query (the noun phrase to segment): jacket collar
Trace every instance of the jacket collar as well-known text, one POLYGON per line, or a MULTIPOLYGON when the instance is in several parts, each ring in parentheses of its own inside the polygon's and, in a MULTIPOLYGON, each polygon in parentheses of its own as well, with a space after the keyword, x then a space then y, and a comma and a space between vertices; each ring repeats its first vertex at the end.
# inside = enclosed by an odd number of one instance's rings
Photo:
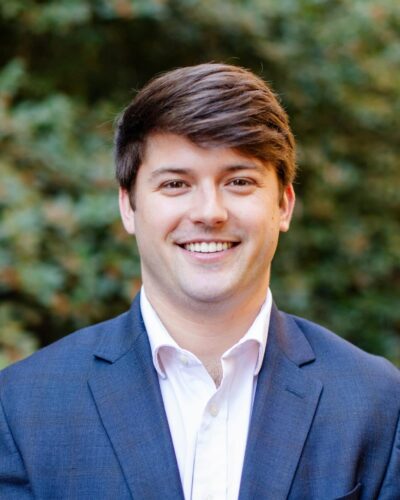
POLYGON ((94 353, 95 357, 110 363, 114 363, 130 351, 134 347, 137 340, 142 336, 147 336, 140 311, 140 295, 138 294, 133 301, 129 310, 123 314, 113 319, 97 325, 100 330, 100 339, 97 347, 94 353))

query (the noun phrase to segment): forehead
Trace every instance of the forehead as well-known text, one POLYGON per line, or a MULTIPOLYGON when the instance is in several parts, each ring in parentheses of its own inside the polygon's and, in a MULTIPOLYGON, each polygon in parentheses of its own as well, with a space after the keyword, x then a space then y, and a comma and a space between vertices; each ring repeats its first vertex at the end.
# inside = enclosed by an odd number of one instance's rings
POLYGON ((142 163, 139 172, 144 166, 146 170, 162 170, 170 168, 200 169, 201 171, 205 171, 211 167, 216 167, 230 169, 253 169, 262 172, 271 169, 269 164, 262 161, 254 157, 246 156, 238 150, 234 148, 222 146, 214 147, 204 147, 196 144, 183 136, 170 133, 153 133, 147 139, 144 147, 142 163))

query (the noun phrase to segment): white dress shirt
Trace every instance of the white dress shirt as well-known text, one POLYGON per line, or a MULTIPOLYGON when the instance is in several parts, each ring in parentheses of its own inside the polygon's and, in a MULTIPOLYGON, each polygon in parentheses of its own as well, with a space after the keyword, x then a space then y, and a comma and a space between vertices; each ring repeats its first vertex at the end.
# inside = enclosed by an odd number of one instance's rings
POLYGON ((201 362, 194 354, 181 348, 168 333, 148 300, 142 286, 141 295, 141 311, 151 346, 154 366, 158 373, 161 391, 174 447, 184 494, 186 500, 234 500, 238 497, 248 431, 256 385, 257 378, 265 352, 272 301, 272 297, 269 289, 265 302, 250 328, 238 342, 224 353, 221 359, 223 374, 221 383, 218 388, 201 362))

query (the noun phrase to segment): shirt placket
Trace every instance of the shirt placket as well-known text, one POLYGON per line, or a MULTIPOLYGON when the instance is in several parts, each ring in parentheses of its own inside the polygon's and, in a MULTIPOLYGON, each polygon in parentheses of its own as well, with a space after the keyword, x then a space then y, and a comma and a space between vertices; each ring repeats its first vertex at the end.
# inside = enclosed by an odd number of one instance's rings
POLYGON ((193 473, 193 479, 192 500, 218 500, 226 498, 227 484, 227 455, 228 451, 227 430, 228 402, 226 396, 226 379, 221 386, 209 400, 205 407, 197 435, 193 473))

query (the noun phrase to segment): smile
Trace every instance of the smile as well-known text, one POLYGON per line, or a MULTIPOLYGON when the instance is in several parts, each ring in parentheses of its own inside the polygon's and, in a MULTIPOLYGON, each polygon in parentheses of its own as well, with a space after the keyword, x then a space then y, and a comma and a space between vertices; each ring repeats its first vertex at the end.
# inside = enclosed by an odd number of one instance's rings
POLYGON ((191 252, 208 253, 213 253, 225 251, 229 249, 234 246, 234 242, 206 242, 193 242, 182 245, 184 249, 191 252))

